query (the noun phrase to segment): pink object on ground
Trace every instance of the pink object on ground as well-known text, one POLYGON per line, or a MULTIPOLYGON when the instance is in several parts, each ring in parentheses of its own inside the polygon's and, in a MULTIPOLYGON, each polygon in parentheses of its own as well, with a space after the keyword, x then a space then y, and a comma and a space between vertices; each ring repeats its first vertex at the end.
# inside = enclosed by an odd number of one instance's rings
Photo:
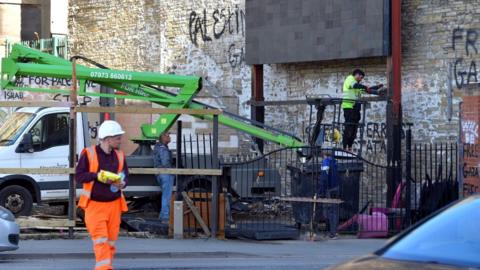
POLYGON ((388 234, 388 220, 387 216, 383 213, 379 212, 373 212, 372 215, 368 215, 362 214, 358 215, 358 220, 357 220, 359 227, 358 234, 358 238, 373 238, 386 237, 388 234))
MULTIPOLYGON (((402 206, 401 197, 403 188, 406 184, 402 181, 397 187, 392 203, 392 208, 376 207, 371 207, 371 215, 363 214, 356 214, 351 218, 339 226, 338 229, 340 231, 345 230, 354 224, 358 224, 359 228, 357 234, 358 238, 379 238, 388 236, 388 214, 395 214, 398 210, 402 210, 402 206)), ((394 225, 397 229, 401 229, 402 223, 402 217, 400 216, 398 217, 394 217, 394 225)))
POLYGON ((388 233, 388 220, 387 216, 383 213, 379 212, 373 212, 372 215, 362 214, 356 214, 350 219, 339 226, 338 231, 345 230, 350 226, 356 223, 359 225, 357 236, 359 238, 376 238, 387 237, 388 233))

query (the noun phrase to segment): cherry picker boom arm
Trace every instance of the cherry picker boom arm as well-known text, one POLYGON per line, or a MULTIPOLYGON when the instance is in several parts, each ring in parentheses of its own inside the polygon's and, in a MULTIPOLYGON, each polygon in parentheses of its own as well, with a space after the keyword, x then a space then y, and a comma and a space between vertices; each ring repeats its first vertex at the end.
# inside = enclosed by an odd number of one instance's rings
MULTIPOLYGON (((77 64, 76 69, 76 75, 80 85, 78 95, 141 100, 148 101, 173 109, 184 108, 201 109, 214 107, 195 101, 193 97, 202 89, 202 78, 194 76, 186 76, 145 72, 134 72, 101 68, 92 68, 77 64), (123 94, 112 94, 88 92, 86 86, 87 80, 101 85, 115 89, 123 94), (157 88, 158 86, 180 88, 177 94, 157 88)), ((69 94, 69 90, 34 88, 17 85, 16 80, 23 76, 32 76, 71 79, 72 75, 72 62, 19 44, 15 44, 9 56, 2 60, 1 80, 0 88, 22 91, 30 91, 69 94)), ((305 145, 302 141, 293 135, 267 126, 258 127, 259 122, 254 124, 249 120, 230 113, 224 113, 218 116, 218 123, 246 133, 258 138, 285 146, 296 147, 305 145)), ((141 125, 142 139, 148 140, 157 139, 158 135, 170 128, 178 118, 179 114, 162 114, 155 123, 141 125)), ((213 120, 213 115, 192 115, 195 117, 206 120, 213 120)))

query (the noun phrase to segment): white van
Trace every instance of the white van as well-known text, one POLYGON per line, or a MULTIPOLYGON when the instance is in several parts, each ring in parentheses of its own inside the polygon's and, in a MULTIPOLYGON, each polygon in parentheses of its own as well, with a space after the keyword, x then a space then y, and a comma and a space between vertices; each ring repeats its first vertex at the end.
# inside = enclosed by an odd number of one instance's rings
MULTIPOLYGON (((0 167, 5 168, 68 168, 69 162, 68 158, 69 152, 69 108, 60 107, 54 108, 33 108, 20 108, 7 118, 0 130, 0 167)), ((40 202, 65 204, 68 200, 69 180, 68 175, 17 174, 10 175, 0 174, 0 205, 10 210, 17 216, 31 214, 33 203, 40 203, 40 202)), ((143 176, 135 181, 130 181, 126 191, 127 197, 130 189, 132 195, 146 195, 159 193, 160 189, 155 183, 153 176, 143 176)), ((90 145, 86 114, 77 113, 77 155, 86 146, 90 145)))

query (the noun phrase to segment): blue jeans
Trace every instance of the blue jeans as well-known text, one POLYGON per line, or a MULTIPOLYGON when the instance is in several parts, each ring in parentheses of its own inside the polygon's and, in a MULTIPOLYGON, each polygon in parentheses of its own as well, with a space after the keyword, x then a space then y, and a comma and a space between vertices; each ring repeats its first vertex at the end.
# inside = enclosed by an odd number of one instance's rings
POLYGON ((336 204, 326 204, 324 205, 323 206, 323 216, 327 218, 328 219, 329 227, 329 233, 332 237, 333 236, 337 233, 337 228, 339 221, 339 206, 336 204))
POLYGON ((162 220, 167 220, 169 219, 170 207, 170 203, 171 199, 174 180, 174 175, 163 174, 161 175, 156 175, 156 180, 158 184, 161 188, 162 190, 162 194, 161 209, 159 214, 159 218, 162 220))

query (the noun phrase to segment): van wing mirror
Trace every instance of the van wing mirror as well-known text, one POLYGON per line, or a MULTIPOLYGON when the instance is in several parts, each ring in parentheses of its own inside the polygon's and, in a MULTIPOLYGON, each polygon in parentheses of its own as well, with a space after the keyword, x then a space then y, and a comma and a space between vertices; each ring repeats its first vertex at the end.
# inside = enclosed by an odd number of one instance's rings
POLYGON ((33 143, 33 138, 31 133, 27 133, 23 136, 22 140, 18 146, 16 150, 17 153, 32 153, 34 152, 33 143))

